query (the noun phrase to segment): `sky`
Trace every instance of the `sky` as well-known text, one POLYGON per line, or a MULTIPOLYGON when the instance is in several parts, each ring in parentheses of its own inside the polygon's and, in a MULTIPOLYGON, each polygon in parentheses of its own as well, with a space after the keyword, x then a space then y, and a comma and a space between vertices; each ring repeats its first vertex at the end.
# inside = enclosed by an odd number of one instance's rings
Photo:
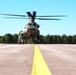
MULTIPOLYGON (((67 15, 67 17, 57 17, 61 19, 61 20, 57 21, 53 20, 55 21, 50 20, 52 21, 47 21, 43 20, 45 21, 40 20, 36 20, 34 21, 40 25, 39 31, 40 29, 40 34, 43 35, 48 35, 46 34, 53 35, 64 35, 62 34, 71 35, 75 35, 76 33, 76 0, 0 0, 0 13, 13 14, 18 14, 27 15, 26 12, 29 11, 32 13, 34 11, 38 12, 37 13, 37 15, 67 15)), ((30 21, 27 19, 12 19, 2 18, 6 16, 0 15, 0 35, 5 35, 6 33, 17 34, 20 32, 18 31, 24 31, 24 29, 25 25, 30 21)))

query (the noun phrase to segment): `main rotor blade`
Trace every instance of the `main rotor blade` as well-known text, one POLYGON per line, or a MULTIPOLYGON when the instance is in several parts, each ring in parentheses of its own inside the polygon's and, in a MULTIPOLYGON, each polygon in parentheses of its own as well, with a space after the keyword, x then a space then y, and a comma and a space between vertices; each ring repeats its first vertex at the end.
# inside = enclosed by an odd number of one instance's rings
POLYGON ((16 16, 23 17, 29 17, 27 15, 23 15, 13 14, 6 14, 0 13, 0 15, 12 16, 16 16))
POLYGON ((48 18, 36 18, 34 19, 43 20, 60 20, 62 19, 58 19, 48 18))
MULTIPOLYGON (((34 19, 43 20, 60 20, 62 19, 58 19, 48 18, 36 18, 34 19)), ((2 18, 14 19, 28 19, 30 18, 25 18, 13 17, 4 17, 2 18)))
POLYGON ((4 17, 2 18, 14 19, 28 19, 30 18, 25 18, 13 17, 4 17))
POLYGON ((28 16, 31 17, 32 17, 31 13, 29 12, 27 12, 28 16))
POLYGON ((33 16, 35 19, 36 13, 36 11, 33 11, 33 16))
POLYGON ((67 17, 67 15, 48 15, 46 16, 35 16, 38 17, 67 17))

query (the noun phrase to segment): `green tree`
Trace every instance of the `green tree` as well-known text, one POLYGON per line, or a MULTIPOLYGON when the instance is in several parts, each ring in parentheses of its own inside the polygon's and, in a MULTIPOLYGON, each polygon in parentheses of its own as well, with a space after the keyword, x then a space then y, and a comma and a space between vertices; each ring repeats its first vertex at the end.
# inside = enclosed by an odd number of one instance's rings
POLYGON ((49 34, 45 36, 45 42, 48 44, 50 44, 50 35, 49 34))
POLYGON ((69 39, 67 39, 68 43, 68 44, 72 44, 72 36, 70 35, 66 37, 69 39))
POLYGON ((53 36, 51 34, 50 39, 50 44, 53 44, 53 36))
POLYGON ((76 44, 76 35, 72 36, 72 43, 75 44, 76 44))
POLYGON ((62 36, 62 42, 63 44, 67 44, 68 43, 67 38, 67 37, 64 33, 62 36))
POLYGON ((2 43, 2 36, 0 36, 0 43, 2 43))
POLYGON ((60 44, 61 42, 61 38, 59 34, 57 37, 57 43, 60 44))
POLYGON ((53 38, 53 43, 56 44, 57 44, 57 35, 54 35, 53 38))
POLYGON ((14 43, 17 43, 18 41, 18 36, 19 35, 15 34, 13 36, 14 43))
POLYGON ((4 43, 5 41, 4 36, 0 36, 0 43, 4 43))
POLYGON ((12 35, 8 33, 9 34, 4 35, 5 43, 14 43, 14 40, 12 35))

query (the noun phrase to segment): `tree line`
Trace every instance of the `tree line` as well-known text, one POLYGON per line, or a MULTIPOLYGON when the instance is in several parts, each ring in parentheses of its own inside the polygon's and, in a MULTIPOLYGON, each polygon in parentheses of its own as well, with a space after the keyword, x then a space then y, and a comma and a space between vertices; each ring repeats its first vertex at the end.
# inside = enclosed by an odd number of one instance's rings
POLYGON ((17 43, 18 39, 18 35, 16 34, 13 35, 9 33, 7 34, 3 35, 5 36, 0 36, 0 43, 17 43))
POLYGON ((42 35, 40 36, 42 41, 41 43, 44 44, 42 43, 47 44, 76 44, 76 35, 71 36, 71 35, 68 36, 64 34, 62 36, 58 35, 48 35, 44 36, 42 35))
MULTIPOLYGON (((40 35, 40 43, 43 44, 76 44, 76 35, 70 35, 68 36, 64 34, 62 36, 58 35, 49 35, 49 34, 45 36, 44 35, 40 35)), ((18 35, 17 34, 13 34, 13 35, 9 33, 7 34, 3 35, 5 36, 0 36, 0 43, 13 43, 17 44, 18 39, 18 35)))

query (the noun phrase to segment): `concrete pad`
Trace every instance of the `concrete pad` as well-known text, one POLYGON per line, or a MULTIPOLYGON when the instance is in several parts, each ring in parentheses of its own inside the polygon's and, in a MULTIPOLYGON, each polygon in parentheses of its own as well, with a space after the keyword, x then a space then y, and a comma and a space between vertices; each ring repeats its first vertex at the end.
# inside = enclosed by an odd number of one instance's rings
POLYGON ((31 75, 32 66, 33 60, 34 46, 35 45, 17 45, 13 44, 9 45, 10 44, 3 44, 5 45, 0 45, 0 75, 31 75))
MULTIPOLYGON (((33 62, 33 59, 34 55, 33 57, 34 51, 34 44, 26 44, 28 45, 24 44, 25 45, 21 44, 0 44, 0 75, 31 75, 33 62)), ((52 74, 53 75, 76 75, 76 45, 75 45, 69 44, 71 45, 63 44, 49 44, 51 45, 47 44, 46 45, 42 44, 38 44, 38 46, 44 58, 46 63, 50 70, 52 74)))
POLYGON ((58 45, 38 45, 41 52, 50 70, 52 74, 53 75, 76 75, 76 45, 63 45, 65 44, 60 45, 56 44, 58 45))

